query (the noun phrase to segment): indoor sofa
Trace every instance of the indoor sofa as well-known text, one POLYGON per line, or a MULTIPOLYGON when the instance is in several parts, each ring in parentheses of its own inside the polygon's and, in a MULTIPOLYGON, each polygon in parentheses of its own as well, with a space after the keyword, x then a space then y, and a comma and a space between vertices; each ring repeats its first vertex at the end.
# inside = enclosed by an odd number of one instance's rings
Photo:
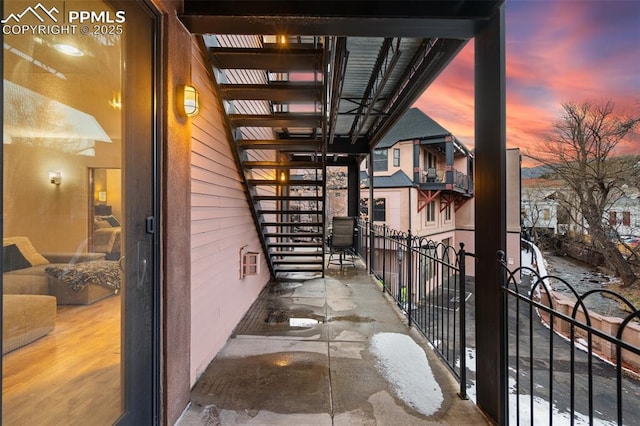
POLYGON ((55 327, 56 308, 58 304, 89 304, 114 294, 119 290, 119 273, 116 262, 105 261, 104 253, 72 253, 40 254, 33 246, 27 237, 11 237, 3 239, 3 273, 2 277, 3 291, 3 354, 28 344, 50 333, 55 327), (105 286, 102 276, 106 276, 112 287, 105 286), (92 267, 87 273, 87 268, 77 268, 76 265, 88 265, 92 267))

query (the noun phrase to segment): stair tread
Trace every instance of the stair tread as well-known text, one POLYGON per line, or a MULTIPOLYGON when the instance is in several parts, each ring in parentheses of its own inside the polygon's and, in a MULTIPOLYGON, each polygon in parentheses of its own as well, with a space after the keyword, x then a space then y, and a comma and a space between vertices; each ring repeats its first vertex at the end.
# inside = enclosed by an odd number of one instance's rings
POLYGON ((308 151, 312 152, 320 150, 322 146, 322 140, 314 139, 285 139, 263 140, 253 140, 241 139, 236 141, 238 146, 245 149, 275 149, 283 151, 293 150, 294 151, 308 151))
POLYGON ((321 272, 324 268, 324 264, 320 264, 316 265, 302 265, 294 267, 276 267, 275 270, 276 273, 281 272, 321 272))
POLYGON ((278 248, 289 247, 322 247, 324 243, 320 242, 310 241, 303 242, 269 242, 266 244, 270 247, 278 248))
POLYGON ((318 216, 323 214, 322 210, 257 210, 258 214, 265 215, 293 214, 298 214, 306 216, 318 216))
POLYGON ((304 169, 322 169, 323 167, 321 161, 292 161, 288 162, 268 161, 243 161, 242 164, 243 167, 252 168, 272 168, 297 169, 295 168, 304 169))
POLYGON ((324 197, 320 196, 291 196, 293 195, 285 196, 277 196, 266 195, 262 196, 253 196, 253 199, 257 201, 277 201, 281 200, 296 201, 322 201, 324 197))
POLYGON ((276 113, 272 114, 229 114, 228 116, 233 125, 239 127, 303 127, 320 128, 322 125, 322 115, 314 113, 276 113))
POLYGON ((323 226, 323 222, 264 222, 263 221, 262 226, 280 226, 305 227, 319 227, 323 226))
POLYGON ((315 265, 324 263, 324 259, 320 259, 315 261, 308 259, 277 259, 272 262, 277 265, 315 265))
POLYGON ((263 185, 270 186, 268 185, 279 186, 311 186, 315 187, 317 186, 321 186, 323 182, 322 180, 290 180, 284 181, 273 179, 249 179, 248 182, 249 184, 254 186, 263 185))
POLYGON ((273 252, 270 252, 271 257, 321 257, 325 254, 321 251, 306 252, 296 251, 277 251, 273 252))
POLYGON ((307 71, 319 70, 322 65, 322 49, 297 48, 293 47, 285 50, 278 48, 245 48, 213 47, 209 49, 211 62, 218 68, 225 69, 253 69, 268 70, 276 72, 307 71))
POLYGON ((219 85, 224 98, 230 100, 267 100, 281 102, 312 102, 321 100, 322 92, 322 86, 320 83, 296 82, 271 82, 267 84, 223 84, 219 85))
POLYGON ((267 237, 273 238, 282 237, 299 237, 303 238, 312 237, 319 237, 323 236, 323 232, 279 232, 275 233, 265 233, 264 236, 267 237))

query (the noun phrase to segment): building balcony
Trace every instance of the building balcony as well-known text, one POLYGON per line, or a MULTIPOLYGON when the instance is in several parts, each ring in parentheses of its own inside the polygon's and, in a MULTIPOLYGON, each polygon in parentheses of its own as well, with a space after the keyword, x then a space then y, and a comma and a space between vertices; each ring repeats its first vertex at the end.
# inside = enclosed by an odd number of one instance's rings
POLYGON ((472 177, 458 170, 451 168, 449 174, 446 168, 428 168, 419 170, 419 179, 417 183, 422 190, 435 190, 450 191, 469 196, 473 195, 474 190, 472 177))

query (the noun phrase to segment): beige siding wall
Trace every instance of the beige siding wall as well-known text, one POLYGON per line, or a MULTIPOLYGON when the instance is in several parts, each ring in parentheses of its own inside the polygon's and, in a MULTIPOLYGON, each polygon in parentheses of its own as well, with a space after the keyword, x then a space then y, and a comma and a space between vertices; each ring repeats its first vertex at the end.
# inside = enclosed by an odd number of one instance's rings
POLYGON ((192 49, 192 78, 194 86, 199 90, 201 107, 200 114, 192 119, 191 208, 191 385, 195 383, 197 379, 224 344, 233 330, 269 279, 269 273, 247 201, 240 172, 237 167, 229 141, 230 134, 226 126, 222 109, 210 72, 210 68, 195 43, 192 49), (242 250, 261 252, 260 274, 240 279, 240 260, 242 250))

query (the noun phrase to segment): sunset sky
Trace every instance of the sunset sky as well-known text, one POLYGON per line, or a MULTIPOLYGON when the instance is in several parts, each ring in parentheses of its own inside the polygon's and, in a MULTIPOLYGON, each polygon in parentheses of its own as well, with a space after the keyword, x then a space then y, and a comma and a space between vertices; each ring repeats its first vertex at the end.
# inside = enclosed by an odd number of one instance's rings
MULTIPOLYGON (((523 153, 534 152, 543 135, 560 116, 562 102, 572 102, 612 100, 618 113, 640 115, 640 0, 507 0, 506 6, 507 135, 507 147, 520 147, 523 153)), ((474 101, 473 42, 470 42, 436 81, 420 98, 415 105, 451 132, 469 147, 473 147, 474 133, 474 101)), ((640 154, 640 135, 625 140, 619 147, 618 154, 640 154)), ((532 163, 525 161, 525 166, 532 163)))

